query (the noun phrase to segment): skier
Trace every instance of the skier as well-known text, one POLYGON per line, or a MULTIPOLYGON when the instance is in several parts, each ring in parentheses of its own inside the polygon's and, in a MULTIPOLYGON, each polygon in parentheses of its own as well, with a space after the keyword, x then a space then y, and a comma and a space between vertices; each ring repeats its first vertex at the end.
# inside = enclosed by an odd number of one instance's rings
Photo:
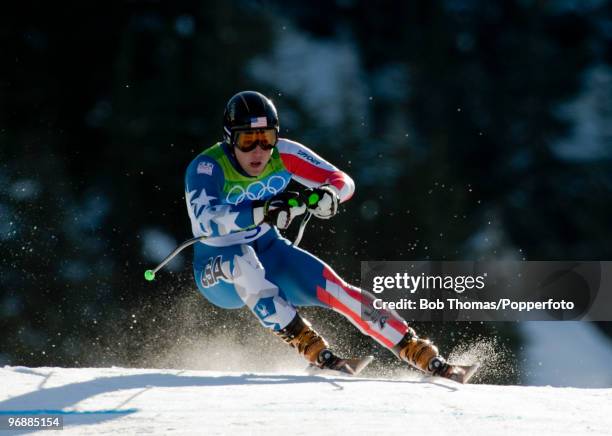
POLYGON ((295 308, 302 306, 320 306, 332 309, 344 315, 363 333, 370 336, 397 355, 400 359, 426 373, 463 381, 468 377, 463 367, 448 364, 429 340, 420 338, 395 312, 373 309, 371 294, 346 283, 325 263, 313 255, 293 245, 279 234, 278 229, 286 229, 295 218, 308 212, 320 219, 331 219, 338 211, 338 205, 350 199, 355 189, 353 179, 300 143, 279 137, 279 121, 276 108, 270 99, 257 92, 243 91, 233 96, 226 105, 223 122, 224 140, 205 150, 193 160, 187 168, 185 198, 194 236, 208 236, 205 240, 195 245, 194 274, 199 291, 212 303, 220 307, 230 309, 247 306, 263 325, 296 349, 310 364, 319 368, 355 373, 361 369, 357 360, 339 358, 331 351, 328 343, 295 308), (305 186, 309 201, 302 195, 285 190, 291 178, 305 186))

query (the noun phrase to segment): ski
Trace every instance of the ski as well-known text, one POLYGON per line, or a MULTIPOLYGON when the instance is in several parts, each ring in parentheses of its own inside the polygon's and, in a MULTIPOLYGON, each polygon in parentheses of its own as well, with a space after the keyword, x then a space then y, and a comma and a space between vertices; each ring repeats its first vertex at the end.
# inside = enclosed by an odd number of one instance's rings
POLYGON ((480 367, 480 363, 473 363, 475 364, 465 365, 448 364, 448 367, 439 374, 434 375, 438 377, 449 379, 462 384, 467 384, 480 367))
POLYGON ((309 365, 305 370, 311 375, 327 374, 331 375, 356 376, 360 374, 373 360, 373 356, 364 356, 366 357, 343 359, 339 359, 333 367, 323 367, 323 368, 313 365, 309 365))

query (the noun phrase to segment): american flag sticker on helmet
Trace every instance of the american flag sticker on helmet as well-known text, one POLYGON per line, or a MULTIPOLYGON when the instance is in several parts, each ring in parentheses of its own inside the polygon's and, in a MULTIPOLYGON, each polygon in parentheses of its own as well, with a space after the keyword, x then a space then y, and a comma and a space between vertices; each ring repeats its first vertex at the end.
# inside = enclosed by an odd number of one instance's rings
POLYGON ((255 118, 251 118, 251 128, 254 128, 267 127, 267 118, 265 117, 257 117, 255 118))

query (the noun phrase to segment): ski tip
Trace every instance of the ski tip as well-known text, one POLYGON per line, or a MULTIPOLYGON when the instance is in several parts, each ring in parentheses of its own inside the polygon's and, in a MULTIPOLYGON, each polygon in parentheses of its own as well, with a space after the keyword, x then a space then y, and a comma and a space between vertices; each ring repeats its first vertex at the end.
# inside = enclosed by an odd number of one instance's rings
POLYGON ((372 356, 366 356, 364 357, 341 359, 340 362, 342 364, 335 368, 320 368, 312 364, 311 364, 306 368, 307 374, 313 375, 322 374, 348 376, 356 376, 371 363, 374 357, 372 356))
POLYGON ((477 372, 480 367, 480 363, 476 362, 477 363, 472 364, 468 370, 466 370, 466 374, 464 378, 464 382, 462 383, 468 383, 469 381, 472 377, 477 372))
POLYGON ((460 369, 462 374, 454 381, 458 381, 460 383, 465 384, 469 383, 470 379, 475 375, 481 364, 477 362, 469 365, 454 365, 455 367, 460 369))
POLYGON ((360 358, 350 359, 347 360, 347 364, 351 367, 353 371, 352 375, 356 376, 371 363, 374 358, 371 354, 360 358))

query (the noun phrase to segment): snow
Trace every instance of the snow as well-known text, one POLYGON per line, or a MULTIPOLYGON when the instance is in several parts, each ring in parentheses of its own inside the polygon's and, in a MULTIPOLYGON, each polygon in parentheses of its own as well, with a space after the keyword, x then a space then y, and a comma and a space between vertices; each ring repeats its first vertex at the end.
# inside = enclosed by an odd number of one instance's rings
POLYGON ((422 379, 414 375, 396 379, 354 378, 312 375, 296 372, 274 374, 229 372, 110 368, 31 368, 6 366, 0 369, 0 419, 12 411, 59 411, 65 420, 63 434, 249 434, 321 434, 344 433, 367 434, 380 433, 425 435, 446 434, 519 434, 558 435, 611 434, 612 417, 607 409, 612 402, 612 389, 589 389, 545 387, 476 385, 461 385, 445 380, 422 379))

